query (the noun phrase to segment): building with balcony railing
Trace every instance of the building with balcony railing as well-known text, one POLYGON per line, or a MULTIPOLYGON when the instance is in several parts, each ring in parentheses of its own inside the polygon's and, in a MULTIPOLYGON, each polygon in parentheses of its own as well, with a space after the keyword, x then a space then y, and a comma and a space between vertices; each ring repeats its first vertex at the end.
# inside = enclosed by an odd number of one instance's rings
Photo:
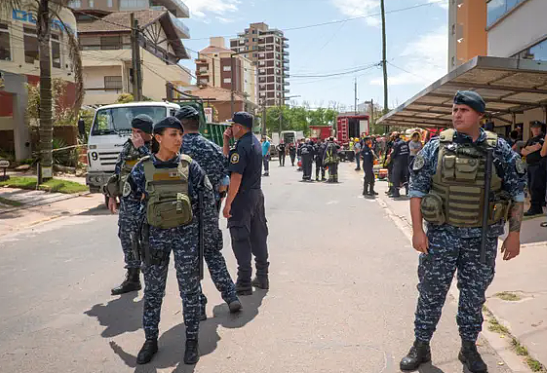
POLYGON ((283 88, 285 80, 288 79, 288 40, 280 30, 272 29, 265 23, 252 23, 243 33, 239 33, 237 38, 231 39, 230 46, 232 51, 236 52, 253 51, 246 55, 252 62, 257 72, 258 80, 258 104, 262 106, 275 106, 284 104, 284 92, 283 88))
POLYGON ((73 0, 68 4, 73 10, 76 16, 78 22, 90 22, 96 20, 96 17, 102 17, 112 13, 124 11, 136 11, 152 9, 153 10, 167 10, 176 17, 181 18, 188 18, 190 14, 187 5, 181 0, 73 0))

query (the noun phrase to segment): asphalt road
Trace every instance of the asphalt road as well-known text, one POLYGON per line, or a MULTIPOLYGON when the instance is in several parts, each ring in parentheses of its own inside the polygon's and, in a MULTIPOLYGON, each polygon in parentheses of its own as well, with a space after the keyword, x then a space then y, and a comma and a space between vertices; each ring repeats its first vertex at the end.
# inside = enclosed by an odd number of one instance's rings
MULTIPOLYGON (((200 337, 201 360, 195 368, 181 364, 184 346, 184 327, 182 323, 181 306, 174 274, 170 273, 161 321, 160 351, 150 365, 136 366, 135 357, 144 339, 141 323, 142 306, 141 293, 117 297, 110 297, 110 289, 124 278, 122 256, 117 236, 116 218, 100 207, 80 215, 64 218, 0 238, 0 372, 19 373, 37 371, 42 373, 97 372, 119 373, 130 372, 204 372, 211 373, 314 372, 399 372, 398 363, 413 342, 413 316, 417 294, 417 255, 406 238, 376 201, 360 198, 361 181, 349 164, 341 164, 341 185, 299 182, 301 175, 290 167, 280 168, 272 162, 270 178, 263 179, 270 233, 271 275, 269 292, 257 291, 251 296, 243 298, 244 310, 239 316, 231 316, 208 277, 204 282, 204 289, 209 298, 208 310, 209 320, 201 324, 200 337)), ((432 345, 434 365, 421 367, 421 373, 448 373, 463 372, 457 357, 459 342, 455 320, 457 304, 449 298, 432 345)), ((481 350, 493 373, 511 372, 485 341, 481 341, 481 350)), ((231 273, 235 275, 235 261, 229 244, 228 233, 225 228, 225 253, 231 273)))

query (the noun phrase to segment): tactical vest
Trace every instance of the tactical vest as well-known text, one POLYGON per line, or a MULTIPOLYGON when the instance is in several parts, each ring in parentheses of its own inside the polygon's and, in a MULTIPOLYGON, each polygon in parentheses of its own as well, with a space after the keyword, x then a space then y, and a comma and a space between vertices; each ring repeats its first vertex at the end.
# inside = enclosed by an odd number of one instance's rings
POLYGON ((339 157, 336 150, 336 144, 334 143, 329 143, 326 148, 325 157, 325 164, 333 164, 338 163, 339 159, 339 157))
POLYGON ((121 192, 131 172, 133 167, 135 166, 142 156, 132 143, 129 152, 126 156, 121 165, 120 174, 118 180, 119 185, 118 187, 121 192))
POLYGON ((146 184, 145 189, 148 194, 147 205, 147 220, 149 225, 164 229, 172 228, 189 224, 193 220, 193 215, 191 201, 188 194, 189 172, 189 167, 192 161, 190 157, 182 154, 180 162, 177 167, 171 168, 155 168, 151 157, 144 157, 143 162, 146 184))
MULTIPOLYGON (((487 139, 478 146, 457 145, 453 143, 456 131, 451 129, 441 132, 436 173, 432 179, 431 192, 422 199, 421 206, 422 215, 427 222, 437 225, 447 224, 457 227, 482 227, 484 199, 486 156, 487 149, 497 147, 498 134, 487 132, 487 139)), ((507 218, 509 201, 502 192, 502 179, 497 175, 495 167, 492 166, 491 186, 490 193, 488 226, 507 218)))

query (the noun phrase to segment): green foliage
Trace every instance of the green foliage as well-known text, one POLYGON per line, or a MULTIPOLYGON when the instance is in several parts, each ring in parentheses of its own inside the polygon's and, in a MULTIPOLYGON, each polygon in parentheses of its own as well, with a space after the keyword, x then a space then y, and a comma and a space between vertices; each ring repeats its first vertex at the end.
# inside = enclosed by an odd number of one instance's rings
POLYGON ((135 100, 133 95, 128 93, 123 93, 119 95, 116 101, 116 103, 120 104, 131 103, 129 102, 134 102, 135 100))
POLYGON ((266 126, 268 134, 276 133, 287 130, 303 131, 305 136, 309 136, 309 126, 325 126, 334 125, 339 111, 329 108, 321 108, 312 110, 307 106, 296 106, 292 107, 286 106, 277 106, 268 108, 266 113, 267 117, 266 126))
POLYGON ((51 179, 37 187, 37 179, 33 177, 11 177, 8 181, 0 182, 0 186, 32 190, 36 189, 51 192, 55 192, 69 194, 85 192, 89 189, 86 186, 75 182, 56 179, 51 179))
MULTIPOLYGON (((64 107, 62 100, 66 93, 67 82, 66 82, 59 78, 52 79, 52 94, 54 106, 54 115, 53 119, 54 125, 76 125, 76 114, 73 108, 69 107, 64 107)), ((39 121, 40 103, 41 103, 40 96, 40 85, 27 84, 28 101, 27 102, 27 117, 30 125, 37 125, 39 121)))

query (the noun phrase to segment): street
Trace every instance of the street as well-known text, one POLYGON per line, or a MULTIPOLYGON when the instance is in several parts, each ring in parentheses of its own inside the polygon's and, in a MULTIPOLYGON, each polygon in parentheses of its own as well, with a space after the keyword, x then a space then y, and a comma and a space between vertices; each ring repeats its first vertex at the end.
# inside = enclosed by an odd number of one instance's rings
MULTIPOLYGON (((390 218, 380 202, 362 198, 362 173, 353 172, 354 164, 340 164, 340 185, 298 182, 302 175, 289 166, 281 168, 273 161, 270 166, 270 177, 263 180, 269 231, 269 247, 271 260, 270 291, 256 291, 252 296, 242 297, 243 313, 232 316, 207 274, 202 286, 209 299, 207 309, 209 319, 200 325, 200 361, 195 367, 183 365, 184 333, 180 299, 172 267, 169 277, 160 326, 160 351, 150 364, 138 367, 134 359, 144 340, 141 323, 142 311, 142 292, 111 297, 109 290, 123 279, 123 257, 117 234, 117 218, 101 206, 80 214, 51 221, 0 238, 1 261, 0 266, 0 372, 19 373, 37 371, 42 373, 95 372, 117 373, 138 372, 260 373, 265 372, 364 372, 368 373, 399 372, 399 359, 408 352, 413 340, 413 318, 417 294, 417 255, 405 235, 390 218)), ((422 366, 420 373, 448 373, 463 372, 457 357, 460 343, 455 318, 458 303, 449 295, 436 335, 432 342, 433 365, 422 366)), ((512 372, 482 337, 479 348, 492 373, 512 372)), ((233 277, 236 270, 225 219, 221 219, 224 235, 224 254, 233 277)))

